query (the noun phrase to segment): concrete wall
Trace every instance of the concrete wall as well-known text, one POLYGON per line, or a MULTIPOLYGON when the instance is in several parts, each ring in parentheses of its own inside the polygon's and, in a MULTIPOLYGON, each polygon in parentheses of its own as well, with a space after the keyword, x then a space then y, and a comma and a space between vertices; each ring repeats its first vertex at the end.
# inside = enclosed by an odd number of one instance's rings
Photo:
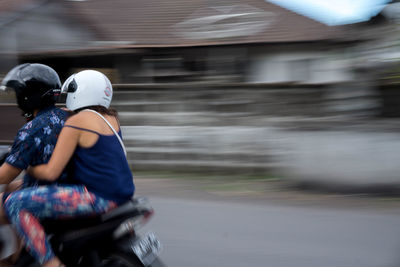
MULTIPOLYGON (((375 100, 377 96, 350 85, 334 87, 321 86, 285 87, 240 85, 208 86, 173 84, 175 85, 117 88, 114 96, 113 105, 120 113, 124 137, 128 146, 129 158, 133 168, 146 170, 165 169, 207 171, 212 170, 254 172, 266 173, 284 168, 286 164, 292 165, 290 154, 297 146, 302 147, 302 141, 297 145, 296 134, 311 136, 321 134, 331 131, 353 131, 357 125, 374 117, 380 105, 375 100), (344 93, 355 89, 352 95, 341 94, 339 88, 343 88, 344 93)), ((321 147, 314 147, 316 153, 321 147)))
POLYGON ((382 108, 379 94, 362 84, 346 84, 327 86, 282 87, 245 85, 241 86, 205 86, 176 84, 153 87, 132 87, 116 90, 113 105, 119 110, 125 142, 128 147, 128 155, 133 171, 140 170, 152 171, 158 170, 190 171, 253 174, 272 174, 305 184, 310 183, 341 189, 372 190, 379 190, 383 187, 395 190, 400 187, 398 156, 400 145, 400 139, 397 134, 400 129, 400 120, 378 118, 382 108))

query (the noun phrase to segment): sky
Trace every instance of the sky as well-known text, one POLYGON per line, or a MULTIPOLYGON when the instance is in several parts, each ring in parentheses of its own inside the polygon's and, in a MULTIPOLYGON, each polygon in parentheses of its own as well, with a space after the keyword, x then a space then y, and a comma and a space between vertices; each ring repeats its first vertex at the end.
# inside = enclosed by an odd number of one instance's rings
POLYGON ((295 12, 309 17, 328 25, 339 25, 359 22, 368 20, 371 17, 380 12, 386 3, 390 2, 390 0, 265 0, 267 1, 286 8, 295 12))

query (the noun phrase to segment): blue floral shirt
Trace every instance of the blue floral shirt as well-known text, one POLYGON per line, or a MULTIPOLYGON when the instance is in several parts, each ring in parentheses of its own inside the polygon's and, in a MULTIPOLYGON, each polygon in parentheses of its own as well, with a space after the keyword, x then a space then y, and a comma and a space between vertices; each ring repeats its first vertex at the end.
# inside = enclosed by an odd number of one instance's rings
MULTIPOLYGON (((28 166, 33 166, 46 163, 48 162, 54 149, 59 134, 68 116, 67 112, 59 108, 53 106, 40 111, 34 119, 23 126, 18 132, 16 136, 10 152, 6 160, 7 163, 19 169, 27 169, 28 166)), ((24 176, 24 187, 34 186, 47 183, 43 181, 39 181, 27 174, 24 176)), ((66 174, 62 173, 61 179, 65 179, 66 174)))

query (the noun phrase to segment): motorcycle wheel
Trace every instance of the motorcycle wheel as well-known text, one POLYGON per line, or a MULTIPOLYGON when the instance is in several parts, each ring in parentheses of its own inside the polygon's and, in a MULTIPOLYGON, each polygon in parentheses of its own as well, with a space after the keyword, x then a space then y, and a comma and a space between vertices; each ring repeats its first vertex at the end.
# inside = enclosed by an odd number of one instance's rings
MULTIPOLYGON (((101 261, 101 267, 142 267, 143 265, 134 255, 130 255, 125 253, 111 253, 113 254, 109 254, 106 258, 101 261)), ((150 267, 166 267, 166 266, 161 260, 157 258, 151 265, 150 267)))
POLYGON ((140 262, 134 255, 130 255, 122 253, 111 253, 105 258, 101 261, 101 266, 104 267, 139 267, 143 266, 140 262))

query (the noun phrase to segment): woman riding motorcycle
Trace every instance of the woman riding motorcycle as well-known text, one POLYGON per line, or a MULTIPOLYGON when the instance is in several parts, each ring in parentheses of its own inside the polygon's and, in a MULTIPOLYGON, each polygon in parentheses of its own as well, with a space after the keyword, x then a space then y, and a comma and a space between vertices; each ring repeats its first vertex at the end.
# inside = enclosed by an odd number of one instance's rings
POLYGON ((66 121, 58 139, 55 149, 48 163, 33 167, 29 172, 38 179, 49 181, 55 181, 71 159, 72 170, 70 175, 76 183, 75 185, 65 185, 43 186, 36 188, 21 190, 10 194, 5 201, 4 205, 7 216, 25 242, 27 248, 42 266, 63 266, 59 259, 55 256, 47 239, 39 220, 50 218, 70 218, 80 216, 90 216, 103 213, 133 198, 134 190, 133 178, 126 158, 125 149, 121 140, 121 133, 118 118, 116 112, 109 108, 112 97, 112 85, 106 76, 99 72, 91 70, 86 70, 70 76, 62 87, 62 91, 67 92, 66 107, 78 113, 66 121))

